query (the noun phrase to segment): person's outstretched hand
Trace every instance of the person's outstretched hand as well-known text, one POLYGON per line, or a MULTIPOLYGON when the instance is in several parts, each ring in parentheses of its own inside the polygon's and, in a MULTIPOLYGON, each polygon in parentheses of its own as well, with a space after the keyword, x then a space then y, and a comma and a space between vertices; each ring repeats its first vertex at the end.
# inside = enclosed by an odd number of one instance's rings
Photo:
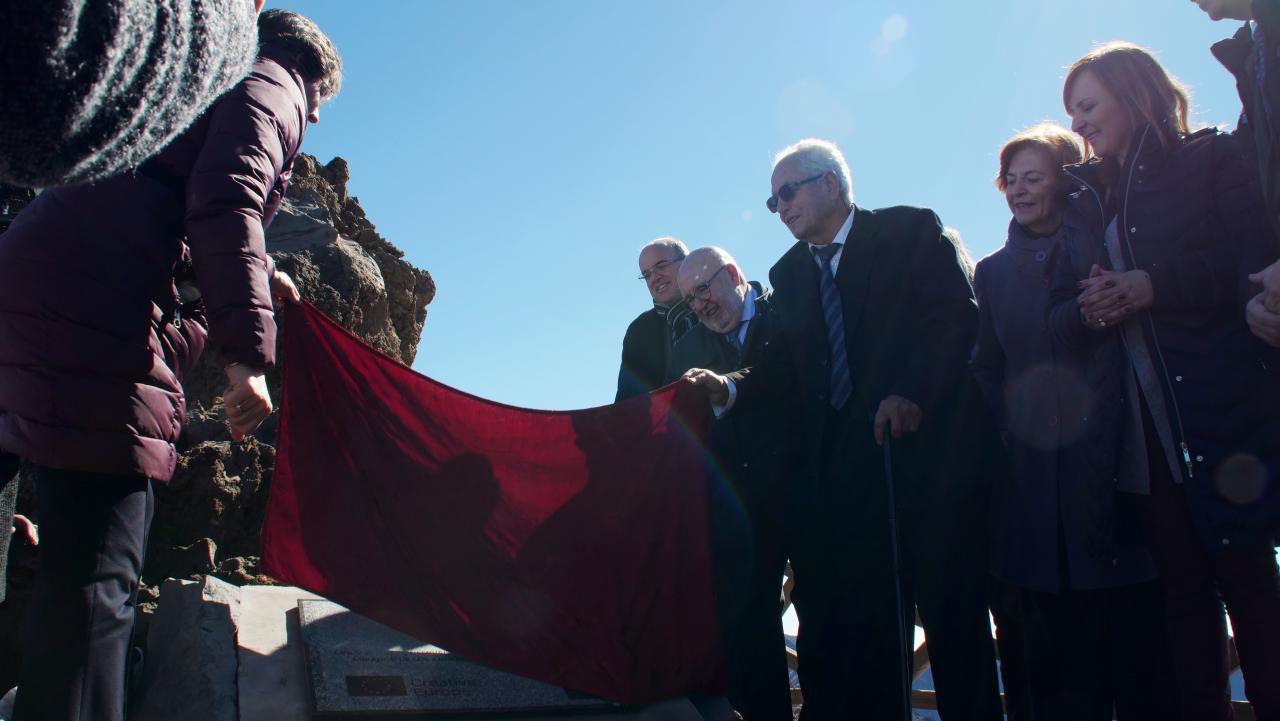
POLYGON ((270 288, 272 297, 277 306, 285 302, 296 304, 301 303, 301 296, 295 284, 289 275, 276 269, 270 279, 270 288))
POLYGON ((714 405, 723 406, 727 403, 729 396, 728 386, 725 377, 705 369, 696 368, 686 371, 682 379, 707 390, 709 401, 714 405))
POLYGON ((11 533, 20 535, 26 539, 33 546, 38 546, 39 542, 39 535, 37 525, 24 515, 18 514, 13 514, 12 521, 11 533))

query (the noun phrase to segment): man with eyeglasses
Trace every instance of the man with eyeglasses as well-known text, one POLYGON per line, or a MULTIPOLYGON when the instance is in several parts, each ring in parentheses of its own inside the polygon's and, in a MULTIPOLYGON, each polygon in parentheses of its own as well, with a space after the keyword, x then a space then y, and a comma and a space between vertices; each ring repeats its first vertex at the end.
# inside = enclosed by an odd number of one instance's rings
POLYGON ((688 252, 686 244, 673 237, 661 237, 643 245, 639 258, 640 279, 645 282, 654 306, 640 314, 629 326, 625 334, 615 402, 648 393, 662 385, 669 355, 674 342, 698 322, 682 299, 676 280, 678 268, 688 252))
POLYGON ((933 211, 905 206, 874 210, 854 206, 848 165, 834 143, 805 139, 776 156, 768 205, 797 240, 770 271, 774 321, 768 349, 752 365, 726 375, 699 368, 685 375, 708 390, 713 404, 728 406, 725 413, 794 409, 805 472, 795 474, 788 490, 786 545, 795 575, 793 598, 800 623, 798 646, 805 721, 907 718, 912 619, 917 605, 926 630, 941 719, 1001 720, 985 593, 985 499, 974 448, 986 449, 983 419, 960 411, 972 392, 966 365, 978 325, 974 295, 959 253, 933 211))
MULTIPOLYGON (((788 436, 795 424, 784 414, 762 407, 735 411, 724 416, 710 427, 706 443, 712 465, 744 513, 750 528, 750 547, 736 559, 726 559, 723 550, 717 556, 718 566, 734 562, 744 574, 737 588, 716 591, 722 607, 731 609, 729 618, 724 618, 726 671, 729 700, 745 721, 788 719, 791 713, 790 686, 779 600, 786 558, 783 545, 786 498, 786 475, 795 465, 788 436)), ((748 281, 733 258, 720 247, 706 247, 693 250, 681 265, 677 278, 680 291, 700 322, 674 345, 666 380, 676 380, 689 368, 706 368, 723 374, 755 363, 769 346, 774 315, 771 293, 756 282, 748 281)))

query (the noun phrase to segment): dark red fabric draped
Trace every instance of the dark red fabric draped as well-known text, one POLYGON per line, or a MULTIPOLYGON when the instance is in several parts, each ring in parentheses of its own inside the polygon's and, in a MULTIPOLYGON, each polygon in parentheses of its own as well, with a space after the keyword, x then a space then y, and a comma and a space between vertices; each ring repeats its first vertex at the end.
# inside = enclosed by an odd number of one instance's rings
POLYGON ((367 346, 313 307, 304 304, 283 310, 279 338, 284 384, 276 462, 263 534, 262 567, 272 576, 327 597, 375 620, 488 666, 625 703, 643 703, 687 693, 719 691, 722 664, 712 591, 705 471, 699 442, 710 414, 704 396, 681 383, 613 406, 566 412, 518 409, 468 395, 413 372, 367 346))

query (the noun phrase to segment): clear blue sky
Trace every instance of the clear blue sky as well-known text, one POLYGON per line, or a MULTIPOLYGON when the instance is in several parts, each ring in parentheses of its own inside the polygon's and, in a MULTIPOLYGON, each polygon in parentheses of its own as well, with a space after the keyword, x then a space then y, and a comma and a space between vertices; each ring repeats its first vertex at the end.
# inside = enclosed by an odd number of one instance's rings
POLYGON ((992 252, 1003 242, 1009 211, 992 185, 998 148, 1010 134, 1043 118, 1067 123, 1059 97, 1063 69, 1097 42, 1122 38, 1146 45, 1193 90, 1194 124, 1234 124, 1240 108, 1232 80, 1207 51, 1210 43, 1235 31, 1234 24, 1211 22, 1188 0, 908 2, 701 0, 695 2, 521 1, 298 0, 284 6, 312 17, 336 42, 347 67, 344 88, 308 132, 303 148, 325 162, 337 154, 350 161, 351 188, 380 232, 435 277, 439 294, 429 310, 415 369, 477 395, 520 406, 563 410, 612 402, 623 330, 650 302, 636 270, 637 249, 655 236, 674 234, 692 247, 713 244, 728 248, 750 278, 761 278, 794 240, 765 206, 773 152, 800 138, 817 135, 839 143, 851 164, 857 203, 868 207, 909 203, 931 207, 960 232, 975 258, 992 252))

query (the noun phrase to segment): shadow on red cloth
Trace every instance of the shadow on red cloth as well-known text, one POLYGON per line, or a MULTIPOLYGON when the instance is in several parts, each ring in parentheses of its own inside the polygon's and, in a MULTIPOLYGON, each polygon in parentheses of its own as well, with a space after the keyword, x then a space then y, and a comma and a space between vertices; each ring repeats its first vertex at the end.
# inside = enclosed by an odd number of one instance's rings
POLYGON ((478 663, 623 703, 645 703, 688 693, 716 693, 722 689, 722 664, 712 587, 705 470, 700 442, 709 416, 704 395, 681 383, 613 406, 564 412, 519 409, 476 398, 420 375, 372 349, 308 304, 283 310, 280 337, 284 384, 276 464, 263 534, 263 565, 266 572, 478 663))

